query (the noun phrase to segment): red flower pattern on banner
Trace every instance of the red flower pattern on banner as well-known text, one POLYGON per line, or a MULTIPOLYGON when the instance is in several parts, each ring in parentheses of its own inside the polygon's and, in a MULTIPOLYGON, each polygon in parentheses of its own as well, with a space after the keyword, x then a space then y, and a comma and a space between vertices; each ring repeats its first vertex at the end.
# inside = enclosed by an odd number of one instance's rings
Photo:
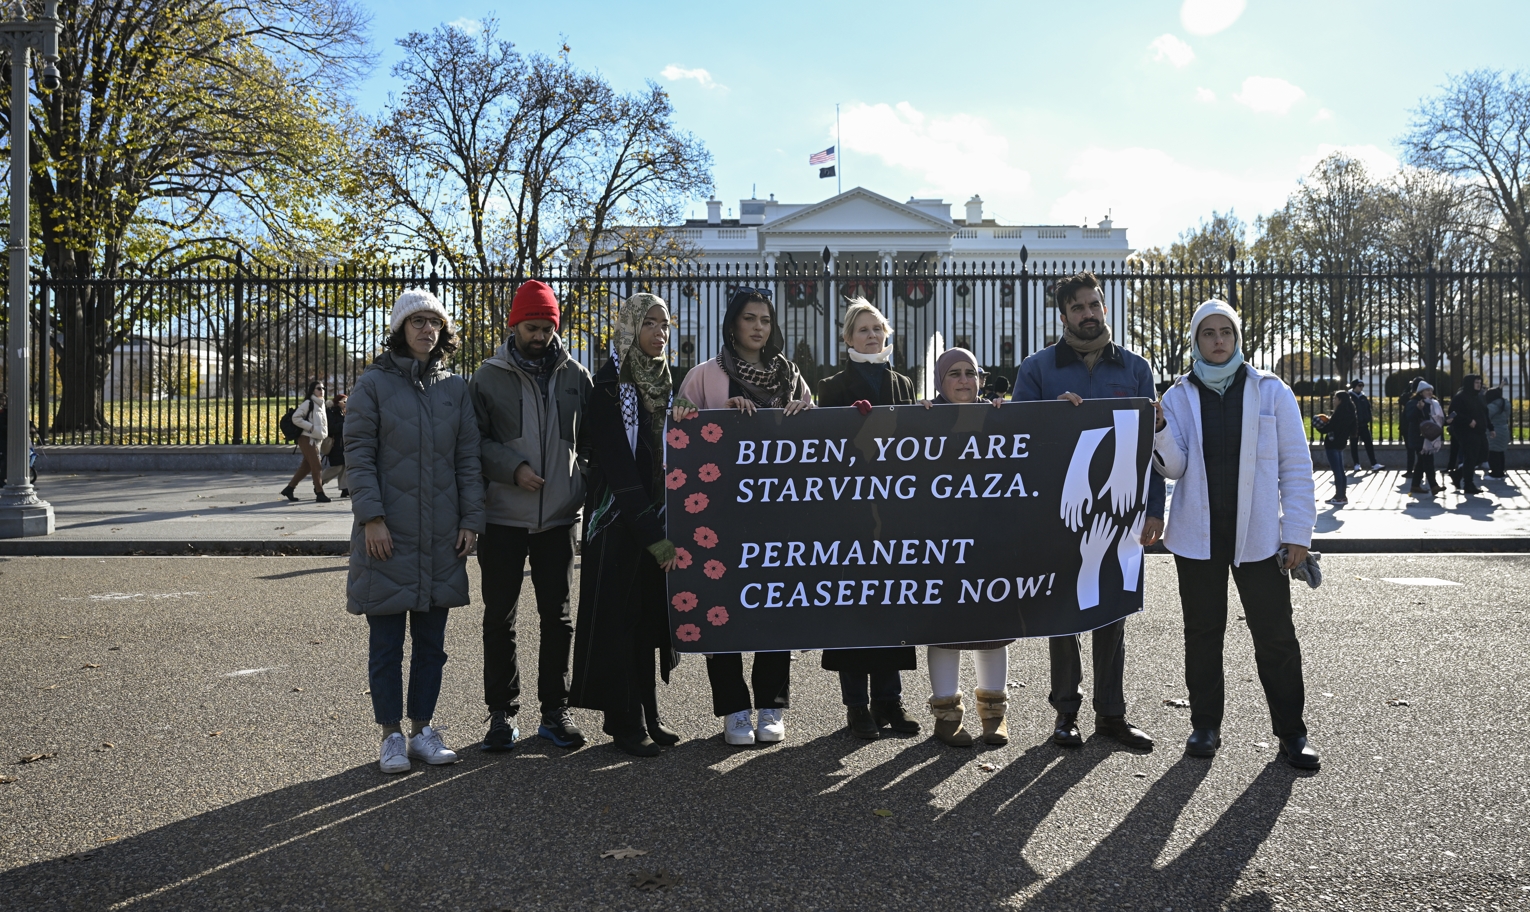
POLYGON ((698 603, 698 599, 694 593, 686 591, 676 594, 671 601, 676 611, 687 612, 694 609, 698 603))
POLYGON ((727 609, 723 606, 715 606, 708 611, 707 616, 708 621, 715 626, 721 626, 727 623, 729 616, 727 609))
POLYGON ((708 560, 702 570, 708 578, 718 580, 724 575, 726 568, 724 564, 716 560, 708 560))
POLYGON ((722 438, 723 434, 722 428, 715 423, 709 423, 702 428, 700 433, 705 440, 710 443, 716 443, 722 438))
POLYGON ((709 498, 705 493, 697 492, 688 496, 685 501, 685 508, 688 513, 696 514, 705 510, 709 504, 709 498))
POLYGON ((704 482, 710 483, 717 480, 721 474, 718 466, 714 463, 708 463, 701 466, 698 471, 698 477, 704 482))
POLYGON ((676 567, 679 569, 687 569, 692 563, 692 555, 688 550, 682 547, 675 548, 676 556, 676 567))
POLYGON ((703 526, 697 528, 693 536, 695 542, 702 547, 710 549, 716 546, 719 540, 717 535, 713 530, 708 527, 703 526))
POLYGON ((678 428, 671 428, 666 435, 666 440, 670 447, 677 449, 683 449, 687 447, 690 441, 689 436, 682 430, 678 428))
POLYGON ((666 487, 671 490, 676 490, 684 486, 687 480, 687 476, 683 470, 678 468, 668 473, 665 479, 666 487))
POLYGON ((701 635, 701 630, 696 624, 683 624, 676 629, 676 635, 678 639, 684 642, 694 642, 699 640, 701 635))

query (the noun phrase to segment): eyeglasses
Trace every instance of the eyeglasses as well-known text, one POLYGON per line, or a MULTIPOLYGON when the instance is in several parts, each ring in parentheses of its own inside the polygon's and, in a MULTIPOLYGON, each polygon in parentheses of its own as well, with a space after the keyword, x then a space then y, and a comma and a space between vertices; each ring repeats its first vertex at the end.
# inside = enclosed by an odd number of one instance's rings
POLYGON ((427 327, 438 330, 442 329, 445 325, 444 321, 438 318, 419 315, 409 318, 409 325, 418 330, 427 328, 427 327))

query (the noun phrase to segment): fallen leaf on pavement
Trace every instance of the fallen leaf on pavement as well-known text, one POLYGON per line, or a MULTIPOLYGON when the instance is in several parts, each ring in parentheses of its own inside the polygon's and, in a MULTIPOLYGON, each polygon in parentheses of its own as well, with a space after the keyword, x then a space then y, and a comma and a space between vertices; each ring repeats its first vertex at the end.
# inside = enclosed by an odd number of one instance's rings
POLYGON ((1330 698, 1334 696, 1334 694, 1330 692, 1324 692, 1323 691, 1322 696, 1330 698))
POLYGON ((17 762, 21 764, 28 764, 47 759, 51 759, 56 757, 56 753, 40 753, 21 757, 17 762))
POLYGON ((371 691, 369 690, 371 689, 366 689, 361 692, 362 695, 369 695, 371 691))
POLYGON ((1169 707, 1182 708, 1189 708, 1190 704, 1187 699, 1177 698, 1172 699, 1165 699, 1162 704, 1169 707))
POLYGON ((295 687, 291 689, 293 693, 299 693, 303 691, 303 689, 299 687, 295 687))
POLYGON ((108 647, 108 651, 118 651, 122 648, 119 646, 112 646, 108 647))
POLYGON ((102 667, 98 664, 92 663, 88 663, 82 666, 82 670, 87 669, 96 669, 102 667))
POLYGON ((224 733, 221 729, 217 731, 209 732, 208 737, 217 737, 224 733))
POLYGON ((319 639, 310 640, 310 645, 314 645, 321 644, 323 641, 319 639))
POLYGON ((607 858, 626 859, 640 856, 648 854, 648 850, 640 850, 629 846, 610 849, 605 851, 600 854, 600 858, 607 858))
POLYGON ((1146 778, 1147 773, 1141 772, 1134 773, 1134 777, 1139 778, 1146 778))
POLYGON ((1386 700, 1386 705, 1394 707, 1404 707, 1409 706, 1409 702, 1407 700, 1399 699, 1392 699, 1387 701, 1386 700))
POLYGON ((665 870, 659 870, 652 873, 639 871, 635 873, 632 886, 647 891, 666 889, 680 882, 678 877, 665 870))
POLYGON ((1260 741, 1258 742, 1254 742, 1254 746, 1261 749, 1267 749, 1269 746, 1268 742, 1260 741))
POLYGON ((18 781, 18 778, 13 776, 0 776, 0 784, 7 784, 12 783, 18 781))
POLYGON ((986 772, 994 772, 997 768, 993 763, 984 763, 979 764, 979 769, 986 772))
POLYGON ((877 809, 872 812, 877 816, 887 818, 893 816, 893 812, 886 809, 877 809))

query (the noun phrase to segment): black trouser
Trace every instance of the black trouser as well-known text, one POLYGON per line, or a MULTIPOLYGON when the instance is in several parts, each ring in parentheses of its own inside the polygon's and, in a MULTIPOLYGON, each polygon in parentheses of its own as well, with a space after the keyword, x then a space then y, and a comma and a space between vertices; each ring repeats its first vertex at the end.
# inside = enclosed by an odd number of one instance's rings
POLYGON ((1495 451, 1490 449, 1488 454, 1489 474, 1493 477, 1501 478, 1505 476, 1505 463, 1506 451, 1495 451))
POLYGON ((1210 560, 1195 560, 1175 556, 1185 629, 1186 684, 1191 702, 1191 728, 1221 728, 1225 701, 1223 646, 1227 622, 1227 583, 1229 570, 1236 585, 1253 642, 1257 669, 1268 703, 1273 732, 1278 737, 1305 736, 1307 731, 1302 719, 1304 694, 1300 649, 1293 623, 1289 581, 1280 571, 1276 557, 1232 567, 1231 544, 1214 546, 1210 560))
POLYGON ((1419 455, 1419 450, 1409 446, 1406 450, 1406 463, 1405 476, 1411 479, 1415 465, 1419 455))
POLYGON ((635 643, 630 667, 632 685, 629 689, 629 702, 624 708, 607 710, 604 714, 602 730, 614 738, 632 737, 639 738, 646 732, 645 710, 648 724, 658 722, 655 679, 656 671, 655 648, 635 643))
POLYGON ((847 706, 866 706, 871 700, 895 702, 901 701, 901 677, 898 670, 882 670, 884 671, 864 672, 839 671, 838 675, 842 694, 842 703, 847 706))
MULTIPOLYGON (((1108 716, 1124 715, 1126 710, 1124 691, 1124 635, 1125 623, 1124 619, 1094 630, 1091 635, 1094 694, 1092 704, 1096 713, 1108 716)), ((1082 704, 1082 675, 1080 634, 1049 638, 1051 688, 1048 699, 1055 710, 1061 713, 1078 713, 1082 704)))
POLYGON ((1350 440, 1351 453, 1353 462, 1357 467, 1361 465, 1360 458, 1360 443, 1364 443, 1368 461, 1363 465, 1370 466, 1378 463, 1374 453, 1372 431, 1368 423, 1357 430, 1355 435, 1350 440))
POLYGON ((753 698, 743 676, 742 653, 707 655, 706 664, 713 702, 714 715, 720 717, 755 708, 783 709, 788 707, 791 652, 755 652, 751 678, 753 698))
POLYGON ((490 710, 518 714, 521 685, 517 654, 516 615, 528 554, 540 623, 540 637, 537 679, 537 697, 544 715, 569 706, 569 658, 574 628, 571 616, 569 596, 573 571, 574 525, 559 527, 536 533, 517 527, 489 524, 477 543, 484 601, 483 634, 485 702, 490 710))
POLYGON ((1430 492, 1437 492, 1440 488, 1439 480, 1437 475, 1435 454, 1419 451, 1413 469, 1409 476, 1410 488, 1417 488, 1422 487, 1423 480, 1427 474, 1430 492))

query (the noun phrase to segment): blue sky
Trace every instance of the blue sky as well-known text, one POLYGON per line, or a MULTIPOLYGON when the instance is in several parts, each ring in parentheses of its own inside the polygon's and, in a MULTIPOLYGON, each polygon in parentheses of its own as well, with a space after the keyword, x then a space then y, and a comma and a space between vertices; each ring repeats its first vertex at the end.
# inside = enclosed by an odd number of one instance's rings
POLYGON ((363 111, 377 113, 396 84, 390 73, 397 37, 448 22, 470 29, 491 14, 522 51, 553 53, 566 38, 577 65, 601 72, 618 90, 634 90, 653 79, 671 92, 680 126, 698 135, 714 153, 717 194, 731 208, 752 189, 794 203, 832 196, 834 181, 818 179, 807 155, 834 143, 834 105, 841 104, 840 166, 846 189, 857 184, 891 197, 942 196, 957 207, 975 192, 984 198, 985 214, 1011 224, 1083 224, 1111 214, 1136 248, 1168 243, 1203 216, 1231 208, 1248 220, 1281 204, 1300 176, 1328 151, 1347 148, 1382 174, 1394 168, 1411 109, 1451 74, 1478 67, 1526 68, 1530 5, 1522 0, 1434 3, 1405 0, 1174 0, 1079 3, 623 3, 436 0, 422 16, 420 4, 373 0, 372 37, 380 63, 357 97, 363 111))

